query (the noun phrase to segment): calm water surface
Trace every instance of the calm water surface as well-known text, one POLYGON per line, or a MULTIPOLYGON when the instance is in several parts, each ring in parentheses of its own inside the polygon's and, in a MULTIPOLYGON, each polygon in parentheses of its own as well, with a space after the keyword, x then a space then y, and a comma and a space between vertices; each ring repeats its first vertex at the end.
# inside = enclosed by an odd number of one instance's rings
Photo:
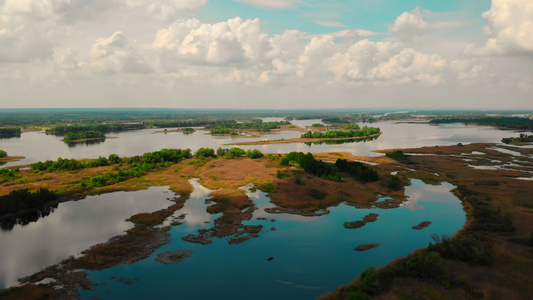
POLYGON ((18 224, 11 230, 0 230, 0 289, 4 288, 16 283, 16 279, 32 274, 46 267, 59 262, 71 255, 76 255, 93 245, 104 242, 112 237, 116 236, 133 227, 132 223, 124 220, 135 214, 142 212, 151 212, 168 207, 173 203, 166 198, 173 198, 174 194, 164 187, 152 187, 148 189, 134 192, 117 192, 96 196, 89 196, 82 200, 60 203, 53 213, 35 222, 24 226, 18 224))
MULTIPOLYGON (((143 130, 107 134, 117 139, 108 139, 101 143, 89 144, 80 144, 76 146, 70 146, 59 140, 63 138, 38 132, 31 132, 23 133, 20 138, 6 139, 0 140, 0 149, 7 151, 9 155, 27 157, 21 161, 8 163, 2 167, 34 163, 38 161, 55 160, 59 157, 68 158, 96 158, 114 153, 120 156, 132 156, 167 148, 188 148, 194 151, 202 147, 206 147, 215 149, 219 147, 231 147, 223 144, 247 141, 255 141, 273 139, 287 139, 300 137, 301 133, 291 131, 271 134, 257 138, 218 136, 207 135, 207 131, 200 130, 188 135, 181 133, 153 134, 157 129, 147 129, 143 130)), ((377 139, 373 141, 335 145, 307 145, 302 143, 247 146, 241 146, 245 149, 258 149, 265 153, 287 153, 293 151, 299 151, 316 153, 321 152, 346 151, 356 155, 369 156, 380 155, 371 150, 396 148, 417 147, 479 142, 499 143, 502 138, 517 134, 490 127, 468 126, 460 124, 455 124, 436 126, 425 124, 397 124, 393 122, 379 122, 365 125, 382 128, 383 134, 377 139)), ((293 124, 303 127, 322 122, 319 120, 294 120, 293 124)), ((281 120, 281 118, 271 118, 264 121, 281 120)))
MULTIPOLYGON (((449 192, 451 185, 429 186, 413 179, 413 184, 406 189, 410 199, 402 208, 385 210, 377 209, 358 209, 343 204, 331 209, 330 215, 309 218, 291 215, 270 215, 262 209, 271 205, 268 199, 261 191, 250 195, 260 208, 253 217, 275 218, 276 222, 253 220, 249 224, 262 224, 264 228, 259 237, 238 245, 229 245, 225 239, 214 239, 213 243, 207 246, 184 242, 180 238, 201 228, 209 228, 217 217, 206 213, 204 201, 210 191, 194 182, 195 192, 178 214, 187 214, 183 225, 172 227, 172 242, 160 249, 150 258, 131 265, 123 265, 99 272, 90 273, 95 282, 107 282, 93 292, 83 291, 83 297, 89 299, 94 296, 104 298, 137 297, 184 298, 258 298, 258 292, 265 298, 285 297, 310 298, 332 290, 356 277, 368 266, 381 266, 415 249, 427 246, 432 234, 452 234, 464 226, 465 216, 459 201, 449 192), (192 256, 175 265, 163 265, 154 261, 154 257, 162 251, 190 250, 197 251, 192 256), (378 221, 354 230, 344 229, 343 222, 360 220, 363 216, 371 212, 379 214, 378 221), (364 252, 353 251, 357 244, 380 243, 380 247, 364 252), (109 279, 113 276, 137 279, 134 285, 126 285, 109 279), (412 226, 426 220, 434 223, 422 231, 411 230, 412 226), (270 256, 275 257, 273 261, 265 261, 270 256)), ((28 275, 121 233, 133 225, 123 220, 136 213, 161 209, 169 205, 166 188, 152 188, 145 191, 115 193, 87 198, 81 201, 62 203, 51 215, 26 226, 17 225, 10 231, 0 231, 0 289, 13 284, 19 277, 28 275)), ((35 132, 23 133, 20 138, 0 140, 0 147, 11 155, 26 156, 22 161, 8 163, 1 167, 65 158, 96 158, 114 153, 120 156, 132 156, 167 148, 190 148, 193 152, 202 147, 217 148, 229 143, 268 139, 286 139, 299 137, 301 132, 285 132, 254 138, 211 136, 200 130, 187 136, 182 133, 153 134, 156 128, 108 134, 117 138, 94 144, 70 146, 60 141, 61 137, 35 132)), ((396 124, 392 122, 379 122, 366 125, 381 127, 383 134, 375 141, 334 145, 280 144, 242 147, 246 149, 258 149, 266 153, 285 153, 293 151, 316 152, 346 151, 358 155, 379 156, 371 150, 481 142, 499 143, 502 138, 518 134, 489 127, 467 126, 460 124, 433 126, 426 124, 396 124)), ((299 120, 291 123, 303 127, 322 122, 319 120, 299 120)))
POLYGON ((89 278, 99 284, 96 291, 81 291, 83 299, 149 298, 166 299, 304 299, 314 298, 356 278, 368 266, 381 266, 418 248, 426 247, 431 240, 431 234, 453 234, 465 225, 465 215, 461 203, 450 191, 454 187, 448 183, 432 186, 417 180, 412 180, 412 185, 406 188, 406 195, 410 198, 402 207, 394 209, 359 209, 343 204, 331 209, 331 214, 318 217, 304 217, 286 214, 269 214, 263 209, 272 205, 263 192, 249 193, 258 208, 254 213, 254 218, 245 224, 264 225, 259 237, 237 245, 229 245, 226 239, 213 238, 213 244, 203 245, 185 242, 181 238, 202 228, 211 228, 216 217, 205 213, 205 200, 209 191, 195 183, 195 194, 177 214, 187 213, 183 225, 171 227, 171 243, 158 249, 151 257, 130 265, 122 265, 102 271, 89 272, 89 278), (180 263, 167 265, 156 262, 155 258, 160 252, 190 250, 195 252, 180 263), (369 213, 379 213, 378 221, 357 229, 345 229, 343 223, 360 220, 369 213), (362 253, 353 250, 358 244, 379 243, 378 247, 362 253), (428 228, 418 231, 411 228, 423 221, 433 222, 428 228), (124 284, 111 277, 129 279, 134 284, 124 284), (269 220, 256 220, 264 216, 269 220), (275 257, 271 262, 266 260, 270 257, 275 257))

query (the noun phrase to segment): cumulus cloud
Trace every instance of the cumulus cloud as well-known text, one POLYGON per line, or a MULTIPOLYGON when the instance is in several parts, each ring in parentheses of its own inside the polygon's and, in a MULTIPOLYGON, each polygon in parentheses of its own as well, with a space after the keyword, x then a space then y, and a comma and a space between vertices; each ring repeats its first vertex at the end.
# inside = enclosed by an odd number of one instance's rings
POLYGON ((170 64, 175 67, 181 64, 210 65, 241 65, 253 62, 260 62, 264 57, 268 49, 269 36, 261 30, 259 19, 245 20, 238 17, 227 21, 211 24, 205 24, 195 19, 181 20, 175 22, 167 28, 158 32, 152 46, 154 50, 158 51, 164 67, 170 64))
POLYGON ((526 54, 533 55, 533 1, 529 0, 493 0, 491 9, 484 13, 483 16, 488 22, 486 29, 490 36, 485 46, 479 51, 483 53, 496 54, 508 54, 513 55, 526 54))
POLYGON ((150 63, 147 58, 144 48, 137 45, 135 41, 129 40, 124 33, 119 31, 114 33, 111 37, 97 39, 93 45, 89 60, 81 63, 81 66, 97 73, 112 74, 119 72, 134 73, 149 73, 153 71, 150 63))
POLYGON ((430 54, 420 53, 412 49, 403 47, 400 43, 380 42, 374 42, 367 40, 363 40, 354 44, 344 53, 338 53, 329 59, 330 69, 335 75, 335 81, 369 82, 382 84, 383 83, 399 84, 409 82, 422 82, 431 85, 435 85, 442 82, 444 78, 443 74, 447 66, 446 60, 437 54, 430 54))
POLYGON ((398 16, 393 24, 389 26, 389 31, 401 37, 402 39, 409 40, 417 36, 420 36, 426 33, 429 28, 429 23, 425 21, 421 8, 419 6, 411 12, 405 12, 398 16))

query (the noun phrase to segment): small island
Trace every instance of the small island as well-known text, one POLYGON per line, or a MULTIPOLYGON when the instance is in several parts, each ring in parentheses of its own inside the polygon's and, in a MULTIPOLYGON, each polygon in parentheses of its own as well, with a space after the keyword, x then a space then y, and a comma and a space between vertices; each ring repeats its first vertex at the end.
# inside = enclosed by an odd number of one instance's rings
POLYGON ((529 145, 533 144, 533 135, 522 134, 521 133, 519 137, 504 138, 503 137, 502 142, 506 144, 517 145, 529 145))
POLYGON ((73 143, 89 141, 96 140, 102 140, 107 138, 103 132, 97 131, 82 131, 80 132, 69 132, 67 133, 62 141, 66 142, 67 143, 73 143))
POLYGON ((262 145, 277 144, 300 143, 313 143, 341 141, 345 142, 348 140, 353 141, 377 138, 381 133, 380 128, 374 127, 364 127, 361 129, 355 129, 354 125, 351 125, 348 130, 336 130, 321 132, 323 131, 309 131, 301 135, 301 138, 284 139, 270 140, 266 140, 246 142, 232 143, 227 145, 262 145))

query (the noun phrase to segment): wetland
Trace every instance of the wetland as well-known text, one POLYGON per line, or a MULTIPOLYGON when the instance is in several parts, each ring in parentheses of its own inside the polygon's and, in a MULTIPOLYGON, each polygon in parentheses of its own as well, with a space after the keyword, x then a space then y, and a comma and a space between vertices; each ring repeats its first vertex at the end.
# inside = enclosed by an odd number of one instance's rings
MULTIPOLYGON (((318 298, 345 298, 359 290, 369 295, 380 295, 375 291, 360 290, 359 280, 328 294, 372 267, 382 267, 377 272, 389 291, 410 294, 424 285, 439 291, 441 282, 427 282, 413 274, 396 272, 391 282, 390 266, 402 266, 402 258, 437 254, 443 260, 441 273, 452 279, 460 275, 448 270, 467 261, 461 270, 470 277, 484 267, 431 248, 420 251, 431 243, 454 243, 446 238, 474 234, 476 243, 490 243, 492 268, 498 275, 508 267, 499 264, 504 253, 515 253, 509 264, 523 277, 526 269, 517 266, 520 260, 529 259, 523 248, 510 240, 526 238, 533 230, 528 217, 531 207, 531 187, 527 183, 533 172, 533 149, 498 143, 510 132, 490 127, 456 124, 433 126, 426 123, 397 123, 390 121, 373 123, 371 127, 380 127, 381 135, 373 140, 343 144, 261 144, 261 140, 296 139, 321 119, 293 120, 291 129, 244 136, 215 136, 199 128, 184 131, 180 128, 131 130, 113 133, 116 138, 102 142, 71 147, 61 142, 61 137, 36 131, 23 132, 20 137, 2 140, 2 149, 22 160, 6 162, 2 167, 18 168, 18 178, 1 183, 0 196, 16 190, 46 188, 58 194, 59 199, 36 214, 11 216, 2 219, 2 246, 0 289, 23 283, 23 287, 4 290, 6 297, 26 292, 59 297, 110 299, 125 295, 132 297, 185 298, 206 299, 215 297, 224 299, 257 297, 257 290, 266 298, 318 298), (174 161, 164 161, 149 168, 133 164, 137 155, 142 162, 164 148, 192 149, 189 155, 174 161), (73 170, 30 170, 29 166, 40 161, 56 160, 59 156, 80 161, 85 167, 73 170), (312 158, 332 167, 328 176, 310 170, 302 160, 283 161, 288 152, 312 152, 312 158), (378 174, 375 180, 363 181, 353 176, 339 160, 368 166, 378 174), (245 150, 236 157, 227 154, 236 142, 245 150), (35 142, 43 146, 41 151, 32 151, 35 142), (248 155, 254 149, 264 157, 248 155), (121 180, 108 174, 124 174, 121 180), (405 154, 400 157, 392 155, 396 150, 405 154), (141 173, 130 173, 135 168, 143 169, 141 173), (101 157, 108 157, 106 164, 101 163, 101 157), (408 279, 410 284, 399 290, 408 279)), ((501 292, 490 285, 491 279, 484 277, 478 282, 455 288, 456 293, 496 295, 501 292)), ((520 285, 513 293, 524 293, 529 288, 520 285)), ((276 122, 282 118, 264 118, 276 122)))

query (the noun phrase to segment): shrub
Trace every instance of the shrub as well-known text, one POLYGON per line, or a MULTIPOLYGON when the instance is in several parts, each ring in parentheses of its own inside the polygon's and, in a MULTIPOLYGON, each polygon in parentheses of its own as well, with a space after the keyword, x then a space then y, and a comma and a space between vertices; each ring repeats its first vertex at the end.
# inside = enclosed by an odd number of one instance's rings
POLYGON ((368 267, 361 275, 360 280, 360 284, 361 290, 367 293, 371 294, 375 294, 379 292, 380 288, 378 277, 377 273, 374 267, 368 267))
POLYGON ((0 150, 0 158, 7 157, 7 152, 3 150, 0 150))
POLYGON ((256 149, 252 150, 248 150, 246 153, 246 156, 253 159, 256 158, 260 158, 264 156, 262 152, 256 149))
POLYGON ((402 150, 397 150, 395 151, 390 153, 386 153, 386 156, 394 159, 400 159, 404 157, 405 155, 402 150))
POLYGON ((194 155, 195 158, 208 157, 215 157, 215 153, 214 149, 208 148, 199 148, 194 155))

